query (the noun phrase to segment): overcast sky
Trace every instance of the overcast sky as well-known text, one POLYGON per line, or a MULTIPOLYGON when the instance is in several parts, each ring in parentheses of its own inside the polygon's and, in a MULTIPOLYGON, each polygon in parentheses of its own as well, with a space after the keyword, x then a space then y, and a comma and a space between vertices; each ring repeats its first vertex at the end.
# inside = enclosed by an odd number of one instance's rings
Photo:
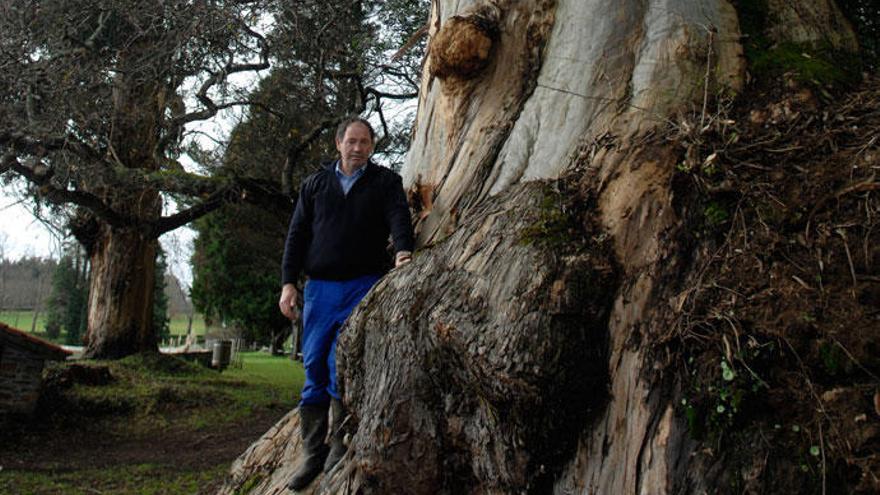
POLYGON ((0 254, 7 259, 15 260, 26 256, 49 257, 53 250, 57 250, 58 242, 49 232, 31 213, 25 206, 18 204, 16 199, 4 193, 0 197, 0 249, 0 254))

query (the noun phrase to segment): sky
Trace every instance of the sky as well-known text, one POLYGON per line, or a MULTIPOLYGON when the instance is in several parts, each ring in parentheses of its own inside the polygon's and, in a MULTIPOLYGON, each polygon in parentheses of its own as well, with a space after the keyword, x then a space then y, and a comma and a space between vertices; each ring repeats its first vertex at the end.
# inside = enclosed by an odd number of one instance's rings
POLYGON ((4 191, 0 198, 0 255, 6 259, 15 260, 25 257, 39 257, 44 258, 51 257, 53 252, 58 252, 59 240, 50 233, 48 229, 33 216, 30 210, 4 191))

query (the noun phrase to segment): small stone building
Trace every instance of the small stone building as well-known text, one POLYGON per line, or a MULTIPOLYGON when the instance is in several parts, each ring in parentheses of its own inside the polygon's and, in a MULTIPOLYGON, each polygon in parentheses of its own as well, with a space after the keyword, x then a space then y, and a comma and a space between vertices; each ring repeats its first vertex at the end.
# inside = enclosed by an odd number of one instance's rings
POLYGON ((46 360, 65 360, 71 353, 54 344, 38 338, 0 322, 0 416, 7 414, 29 414, 33 412, 38 400, 42 381, 42 372, 46 360))

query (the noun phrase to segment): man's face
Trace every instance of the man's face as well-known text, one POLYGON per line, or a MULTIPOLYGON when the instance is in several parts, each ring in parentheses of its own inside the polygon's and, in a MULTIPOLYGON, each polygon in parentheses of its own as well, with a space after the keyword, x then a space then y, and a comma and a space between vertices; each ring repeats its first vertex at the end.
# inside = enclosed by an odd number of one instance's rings
POLYGON ((358 122, 354 122, 348 126, 342 140, 336 139, 336 147, 340 154, 343 165, 354 168, 360 167, 366 163, 371 155, 373 150, 373 143, 368 128, 364 125, 358 122))

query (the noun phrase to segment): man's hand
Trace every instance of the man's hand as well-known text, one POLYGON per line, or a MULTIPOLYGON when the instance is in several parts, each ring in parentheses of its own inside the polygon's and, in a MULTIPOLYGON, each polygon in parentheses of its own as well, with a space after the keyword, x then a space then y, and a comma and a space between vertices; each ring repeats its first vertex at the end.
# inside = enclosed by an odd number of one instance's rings
POLYGON ((412 259, 412 253, 409 251, 398 251, 395 256, 395 268, 399 267, 405 264, 410 262, 412 259))
POLYGON ((297 305, 298 297, 298 291, 294 284, 285 284, 282 289, 282 293, 279 302, 279 307, 284 316, 292 321, 296 321, 301 316, 297 305))

